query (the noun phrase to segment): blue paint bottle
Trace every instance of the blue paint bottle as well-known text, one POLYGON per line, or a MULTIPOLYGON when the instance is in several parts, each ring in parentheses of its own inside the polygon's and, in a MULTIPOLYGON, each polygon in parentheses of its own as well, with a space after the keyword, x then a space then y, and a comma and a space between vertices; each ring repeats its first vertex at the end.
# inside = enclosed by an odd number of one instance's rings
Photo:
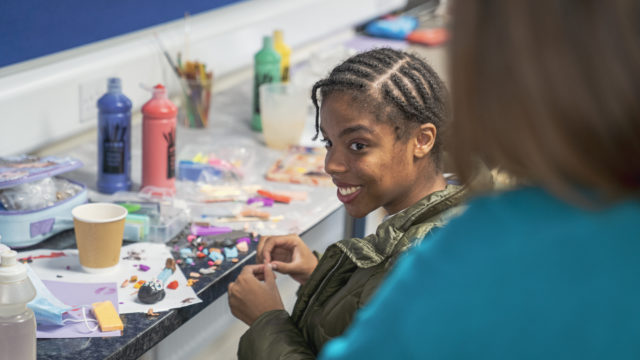
POLYGON ((97 187, 99 192, 111 194, 117 191, 130 190, 131 186, 130 169, 131 109, 132 105, 130 99, 122 93, 120 78, 108 78, 108 91, 97 101, 98 113, 98 178, 97 187))

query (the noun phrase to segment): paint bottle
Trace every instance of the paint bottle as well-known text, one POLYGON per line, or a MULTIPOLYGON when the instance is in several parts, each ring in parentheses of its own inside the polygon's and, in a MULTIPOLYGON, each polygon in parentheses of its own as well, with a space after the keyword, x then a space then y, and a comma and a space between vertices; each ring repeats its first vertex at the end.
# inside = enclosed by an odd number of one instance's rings
POLYGON ((290 58, 291 53, 291 49, 284 41, 283 36, 283 32, 280 30, 275 30, 273 36, 275 49, 281 57, 280 67, 281 75, 281 81, 286 84, 289 80, 290 58))
POLYGON ((107 91, 97 102, 98 112, 98 178, 97 185, 98 191, 109 194, 119 191, 130 190, 131 186, 130 168, 131 110, 132 104, 129 98, 122 93, 121 82, 120 78, 108 78, 107 91))
POLYGON ((280 63, 281 59, 280 56, 274 48, 272 38, 266 35, 263 39, 263 48, 255 54, 254 61, 254 75, 253 98, 253 112, 251 126, 254 131, 262 131, 262 127, 260 114, 259 97, 259 86, 265 83, 277 82, 281 81, 280 63))
POLYGON ((154 87, 152 98, 142 106, 143 122, 142 177, 142 188, 150 186, 168 189, 171 193, 175 193, 175 157, 176 135, 176 116, 179 109, 168 99, 166 91, 163 85, 159 84, 154 87))
POLYGON ((27 270, 25 265, 17 261, 17 253, 13 251, 5 251, 0 256, 0 303, 0 346, 2 359, 36 359, 36 320, 33 311, 27 307, 28 303, 36 297, 36 291, 27 274, 27 270))

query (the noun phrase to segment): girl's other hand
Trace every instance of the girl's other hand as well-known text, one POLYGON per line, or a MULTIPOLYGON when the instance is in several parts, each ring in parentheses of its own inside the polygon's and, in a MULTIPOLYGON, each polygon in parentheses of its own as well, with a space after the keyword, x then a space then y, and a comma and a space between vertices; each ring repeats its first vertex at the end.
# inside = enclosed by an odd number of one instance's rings
POLYGON ((269 265, 257 264, 259 265, 246 265, 238 276, 235 282, 229 283, 228 292, 228 300, 231 311, 234 316, 248 325, 251 325, 259 316, 268 311, 275 310, 285 310, 275 281, 275 275, 269 265), (258 276, 263 277, 265 282, 258 281, 258 276))
POLYGON ((289 275, 301 284, 303 284, 307 281, 317 265, 318 261, 316 257, 299 236, 293 234, 281 236, 270 236, 262 237, 257 248, 257 263, 271 264, 273 269, 281 273, 289 275))

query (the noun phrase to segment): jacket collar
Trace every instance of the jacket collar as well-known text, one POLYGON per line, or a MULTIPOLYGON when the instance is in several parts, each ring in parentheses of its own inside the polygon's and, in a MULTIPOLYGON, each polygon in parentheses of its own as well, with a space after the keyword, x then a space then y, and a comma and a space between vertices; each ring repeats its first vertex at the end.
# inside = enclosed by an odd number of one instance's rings
MULTIPOLYGON (((408 230, 416 224, 429 223, 430 227, 444 224, 449 217, 443 214, 463 201, 466 187, 450 184, 443 190, 434 192, 426 196, 410 207, 388 218, 379 225, 375 233, 363 238, 353 238, 340 241, 336 244, 346 255, 360 267, 367 268, 378 264, 406 248, 411 243, 399 244, 408 230)), ((402 242, 410 242, 416 239, 406 239, 402 242)))

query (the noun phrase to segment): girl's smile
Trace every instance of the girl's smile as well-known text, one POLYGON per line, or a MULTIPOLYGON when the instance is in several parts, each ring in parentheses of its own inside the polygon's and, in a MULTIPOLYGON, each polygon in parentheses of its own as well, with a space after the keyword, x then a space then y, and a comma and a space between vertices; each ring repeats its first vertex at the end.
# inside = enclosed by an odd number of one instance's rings
POLYGON ((338 93, 324 99, 321 109, 321 130, 327 150, 325 161, 325 169, 337 187, 337 197, 344 205, 350 215, 359 218, 382 206, 390 213, 395 213, 413 204, 429 193, 433 191, 432 184, 434 176, 430 177, 423 160, 415 157, 415 139, 398 140, 393 127, 387 123, 378 121, 374 115, 355 105, 349 96, 342 96, 338 93))

